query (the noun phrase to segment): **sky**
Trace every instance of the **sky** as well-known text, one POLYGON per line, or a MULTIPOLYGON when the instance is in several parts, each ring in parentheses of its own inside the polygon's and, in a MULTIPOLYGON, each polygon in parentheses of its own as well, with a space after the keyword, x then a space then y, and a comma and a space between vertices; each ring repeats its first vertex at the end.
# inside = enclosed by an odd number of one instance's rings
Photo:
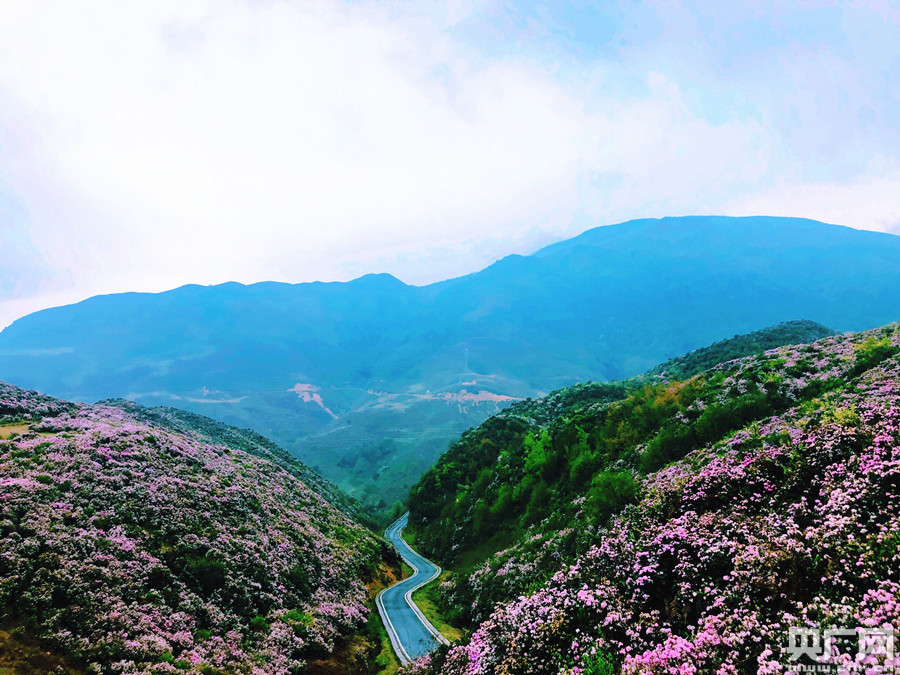
POLYGON ((693 214, 802 216, 863 229, 900 232, 900 1, 864 2, 518 2, 514 0, 397 1, 157 0, 153 2, 0 0, 0 328, 26 313, 104 293, 165 290, 189 283, 346 280, 371 272, 388 272, 410 284, 425 284, 475 271, 510 253, 525 254, 590 228, 635 218, 693 214))

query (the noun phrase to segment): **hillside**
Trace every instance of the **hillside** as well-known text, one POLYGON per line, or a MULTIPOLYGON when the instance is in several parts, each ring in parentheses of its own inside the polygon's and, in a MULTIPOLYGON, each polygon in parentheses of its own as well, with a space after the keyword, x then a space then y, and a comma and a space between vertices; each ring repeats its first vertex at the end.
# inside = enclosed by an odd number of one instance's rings
MULTIPOLYGON (((551 526, 564 527, 581 508, 580 499, 600 518, 635 500, 637 488, 632 471, 651 472, 698 444, 709 443, 755 419, 790 407, 798 396, 817 396, 820 384, 798 393, 779 390, 772 378, 755 391, 746 391, 732 400, 722 400, 721 389, 730 361, 780 346, 810 342, 834 332, 810 321, 793 321, 712 344, 666 362, 641 376, 621 381, 580 384, 561 389, 541 399, 518 402, 462 435, 419 481, 410 494, 410 527, 418 532, 418 545, 446 562, 473 563, 519 537, 531 524, 548 520, 551 526), (636 449, 644 443, 646 449, 640 456, 636 449), (703 410, 699 417, 689 411, 703 410)), ((806 372, 802 366, 793 366, 792 375, 801 376, 806 372)))
POLYGON ((812 321, 794 320, 742 335, 735 336, 671 359, 648 371, 645 375, 669 379, 685 379, 730 360, 775 348, 788 345, 809 343, 835 334, 833 330, 812 321))
MULTIPOLYGON (((382 574, 386 561, 396 562, 387 545, 316 492, 327 485, 306 467, 257 436, 178 411, 146 410, 124 402, 119 406, 71 404, 0 383, 0 620, 4 629, 4 649, 36 642, 50 652, 45 661, 97 673, 299 673, 309 661, 326 658, 365 630, 369 615, 366 584, 382 574)), ((353 502, 344 498, 341 506, 353 513, 353 502)), ((333 485, 324 491, 336 496, 333 485)))
POLYGON ((177 433, 189 434, 206 443, 236 448, 267 460, 296 477, 314 492, 357 522, 377 529, 377 525, 356 500, 288 453, 270 440, 251 430, 238 428, 198 414, 172 407, 159 407, 149 408, 121 399, 107 399, 99 404, 123 408, 131 417, 152 426, 161 427, 177 433))
MULTIPOLYGON (((593 391, 593 401, 582 405, 534 404, 547 413, 543 420, 521 416, 522 427, 486 425, 473 433, 479 442, 457 445, 413 492, 410 506, 416 544, 442 561, 484 560, 442 584, 444 607, 473 631, 464 642, 407 672, 478 675, 484 673, 646 674, 653 673, 783 673, 811 663, 793 661, 786 647, 789 627, 900 628, 900 323, 866 332, 825 338, 813 344, 784 347, 719 365, 682 381, 653 381, 617 392, 609 386, 593 391), (501 518, 502 495, 510 488, 529 504, 501 518), (507 547, 493 555, 483 550, 483 539, 507 528, 507 547), (594 459, 590 477, 579 484, 572 478, 584 456, 594 459), (454 491, 441 490, 452 471, 460 471, 454 491), (481 526, 481 541, 466 530, 481 526), (543 501, 533 498, 543 480, 543 501), (478 512, 492 514, 479 524, 478 512)), ((856 654, 856 639, 837 642, 830 663, 845 663, 856 654)), ((867 665, 900 665, 875 653, 867 665)), ((564 391, 555 400, 585 399, 564 391)))
POLYGON ((796 219, 703 217, 635 221, 596 228, 527 256, 510 256, 475 274, 423 287, 411 287, 388 275, 371 275, 346 283, 187 286, 165 293, 104 296, 23 317, 0 333, 0 379, 71 400, 130 399, 149 406, 176 406, 259 432, 277 443, 372 508, 388 511, 457 435, 518 399, 537 396, 580 381, 620 379, 717 340, 803 316, 840 331, 866 329, 895 320, 900 313, 896 290, 900 285, 900 237, 796 219))

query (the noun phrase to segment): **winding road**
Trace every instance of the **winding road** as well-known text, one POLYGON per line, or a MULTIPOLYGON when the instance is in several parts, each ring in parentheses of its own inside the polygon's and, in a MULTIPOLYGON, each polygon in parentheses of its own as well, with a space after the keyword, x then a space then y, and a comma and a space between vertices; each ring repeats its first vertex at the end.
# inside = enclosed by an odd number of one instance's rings
POLYGON ((441 574, 441 568, 417 553, 401 538, 401 533, 408 521, 408 511, 385 530, 385 536, 395 547, 403 559, 414 571, 413 575, 382 591, 376 598, 376 606, 388 632, 394 650, 403 665, 433 650, 439 643, 448 644, 447 640, 438 632, 412 601, 411 596, 414 591, 435 579, 441 574))

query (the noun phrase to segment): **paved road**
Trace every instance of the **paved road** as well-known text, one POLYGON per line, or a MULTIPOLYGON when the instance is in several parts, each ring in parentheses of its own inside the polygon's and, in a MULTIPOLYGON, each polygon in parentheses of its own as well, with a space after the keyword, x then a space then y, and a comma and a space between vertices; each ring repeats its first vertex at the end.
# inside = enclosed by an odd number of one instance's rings
POLYGON ((385 536, 395 547, 403 558, 413 569, 415 573, 410 577, 381 592, 376 599, 376 605, 386 627, 393 647, 403 665, 431 651, 441 643, 448 643, 424 616, 411 600, 412 592, 440 575, 442 569, 412 550, 400 536, 403 528, 407 524, 409 515, 407 512, 385 530, 385 536))

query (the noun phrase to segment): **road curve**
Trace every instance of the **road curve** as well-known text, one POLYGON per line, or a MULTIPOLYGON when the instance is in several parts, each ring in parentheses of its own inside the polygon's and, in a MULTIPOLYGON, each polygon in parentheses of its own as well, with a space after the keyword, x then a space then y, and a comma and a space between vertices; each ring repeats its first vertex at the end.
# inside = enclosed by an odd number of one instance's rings
POLYGON ((400 536, 403 528, 407 524, 409 513, 406 513, 386 529, 385 536, 395 547, 401 556, 414 571, 413 575, 382 591, 376 598, 376 606, 388 632, 394 650, 403 665, 433 650, 440 643, 447 644, 447 640, 438 632, 412 601, 411 596, 413 592, 439 576, 442 569, 412 550, 400 536))

